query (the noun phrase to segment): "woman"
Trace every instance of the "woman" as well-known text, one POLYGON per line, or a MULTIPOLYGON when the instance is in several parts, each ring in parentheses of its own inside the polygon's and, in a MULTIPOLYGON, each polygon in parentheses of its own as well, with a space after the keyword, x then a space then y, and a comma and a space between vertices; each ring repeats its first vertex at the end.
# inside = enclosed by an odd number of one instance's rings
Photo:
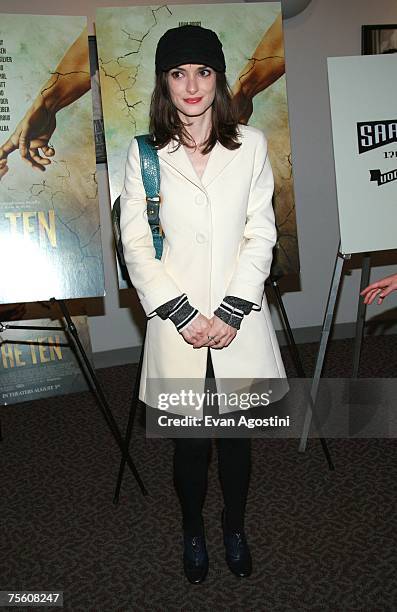
MULTIPOLYGON (((121 198, 121 227, 124 252, 129 274, 148 318, 139 398, 149 406, 156 406, 156 394, 152 392, 150 380, 199 380, 202 388, 213 369, 217 380, 240 378, 281 378, 285 374, 264 293, 264 283, 269 274, 276 234, 272 205, 273 179, 264 135, 256 129, 238 125, 232 110, 231 97, 225 75, 225 61, 220 41, 214 32, 197 26, 184 26, 167 31, 161 38, 156 49, 156 82, 150 110, 150 131, 158 150, 161 178, 161 223, 164 234, 164 247, 161 261, 155 259, 151 233, 145 214, 146 206, 137 142, 133 139, 128 154, 124 189, 121 198)), ((202 583, 209 568, 201 513, 206 489, 210 440, 199 438, 175 439, 174 470, 175 484, 182 508, 184 540, 184 571, 191 583, 202 583)), ((217 439, 220 478, 225 504, 222 520, 227 565, 235 575, 242 577, 251 574, 251 557, 244 530, 244 518, 250 471, 250 439, 217 439)), ((186 415, 186 409, 181 405, 172 411, 186 415)))

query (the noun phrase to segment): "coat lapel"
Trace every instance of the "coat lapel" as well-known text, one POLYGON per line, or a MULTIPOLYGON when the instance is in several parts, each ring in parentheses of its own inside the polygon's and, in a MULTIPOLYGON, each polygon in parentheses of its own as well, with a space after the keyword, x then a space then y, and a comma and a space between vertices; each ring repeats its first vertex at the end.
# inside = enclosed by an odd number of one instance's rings
POLYGON ((172 139, 167 146, 159 150, 158 149, 158 154, 161 159, 176 170, 180 174, 203 191, 203 186, 188 157, 182 146, 177 147, 177 141, 172 139))
POLYGON ((217 142, 210 154, 206 167, 202 176, 201 182, 205 188, 216 178, 218 177, 229 164, 240 152, 240 148, 233 150, 229 150, 217 142))
POLYGON ((159 156, 165 163, 171 166, 184 177, 198 187, 199 189, 204 190, 226 167, 240 151, 240 148, 234 150, 230 150, 224 147, 218 142, 212 150, 208 159, 206 167, 202 176, 201 181, 195 170, 182 145, 176 149, 177 142, 173 139, 167 146, 157 152, 159 156))

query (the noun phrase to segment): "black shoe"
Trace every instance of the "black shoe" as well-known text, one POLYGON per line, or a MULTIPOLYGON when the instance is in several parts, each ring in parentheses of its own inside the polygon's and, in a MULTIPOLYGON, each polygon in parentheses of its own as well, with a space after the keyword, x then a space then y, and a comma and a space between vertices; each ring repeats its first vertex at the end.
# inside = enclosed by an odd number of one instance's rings
POLYGON ((222 525, 226 556, 225 556, 227 564, 232 573, 239 577, 246 577, 250 575, 252 571, 252 559, 244 531, 245 530, 233 531, 229 531, 226 526, 225 521, 225 512, 223 509, 222 514, 222 525))
POLYGON ((184 547, 183 562, 185 575, 191 584, 198 584, 203 582, 207 574, 209 562, 206 547, 205 538, 203 535, 191 536, 184 534, 184 547))

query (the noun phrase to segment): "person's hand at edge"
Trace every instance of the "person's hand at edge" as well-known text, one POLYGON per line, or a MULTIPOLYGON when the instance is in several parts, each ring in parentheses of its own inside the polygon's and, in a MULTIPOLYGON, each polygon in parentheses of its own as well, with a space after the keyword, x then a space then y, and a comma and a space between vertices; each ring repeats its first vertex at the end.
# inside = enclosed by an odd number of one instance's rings
POLYGON ((360 294, 364 299, 364 303, 368 305, 372 304, 377 297, 377 303, 378 305, 382 304, 384 298, 397 289, 397 274, 395 274, 384 278, 371 284, 364 289, 360 294))

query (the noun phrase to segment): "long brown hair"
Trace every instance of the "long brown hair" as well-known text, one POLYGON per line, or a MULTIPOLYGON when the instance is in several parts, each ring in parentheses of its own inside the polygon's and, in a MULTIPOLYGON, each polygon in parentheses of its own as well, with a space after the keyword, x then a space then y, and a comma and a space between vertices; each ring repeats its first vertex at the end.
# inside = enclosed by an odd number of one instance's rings
MULTIPOLYGON (((178 139, 179 143, 190 147, 194 147, 186 129, 186 125, 180 118, 170 96, 167 77, 167 72, 161 72, 156 75, 155 87, 151 98, 149 131, 156 148, 161 148, 168 144, 172 138, 178 139)), ((203 154, 209 153, 218 141, 226 148, 233 150, 242 145, 238 140, 238 121, 232 105, 232 95, 224 72, 216 72, 216 88, 214 101, 212 107, 212 126, 210 134, 202 151, 203 154)))

